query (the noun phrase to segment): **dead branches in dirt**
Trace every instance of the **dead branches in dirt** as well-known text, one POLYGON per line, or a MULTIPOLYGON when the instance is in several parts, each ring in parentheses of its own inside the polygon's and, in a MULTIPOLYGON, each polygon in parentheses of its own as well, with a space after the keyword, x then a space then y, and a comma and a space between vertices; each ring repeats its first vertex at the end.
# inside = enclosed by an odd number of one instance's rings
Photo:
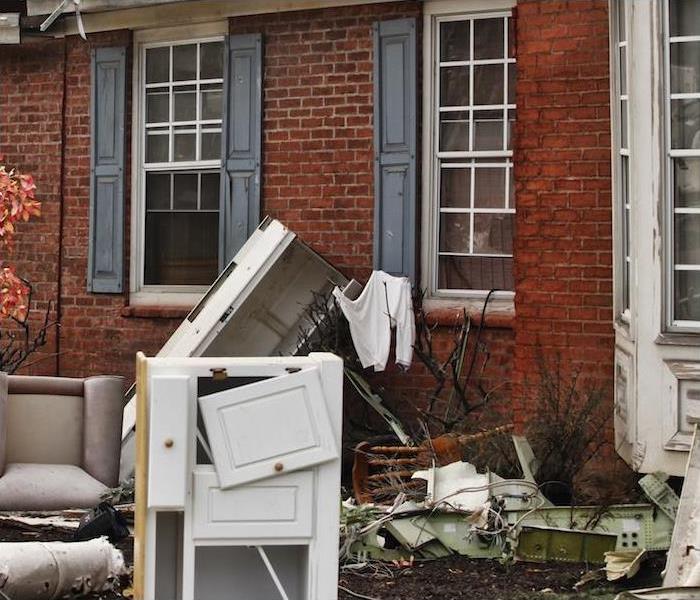
POLYGON ((427 409, 418 409, 429 424, 435 423, 441 426, 442 432, 451 432, 470 413, 484 406, 488 401, 493 390, 486 390, 483 385, 483 375, 490 356, 488 348, 481 340, 486 309, 494 291, 492 289, 485 298, 478 327, 474 332, 471 319, 463 308, 461 323, 453 328, 452 335, 454 341, 452 349, 445 359, 438 358, 433 346, 433 332, 438 325, 430 326, 422 303, 422 294, 414 298, 414 309, 416 316, 416 342, 414 346, 414 354, 436 380, 436 384, 428 399, 427 409), (445 409, 440 416, 436 407, 446 391, 445 409))
MULTIPOLYGON (((49 329, 59 324, 50 320, 53 309, 53 303, 49 301, 41 323, 37 329, 33 328, 30 322, 30 310, 25 314, 23 319, 15 316, 9 316, 13 324, 12 329, 0 330, 0 371, 11 374, 16 372, 20 367, 24 365, 29 357, 40 348, 46 345, 49 329)), ((31 306, 33 288, 29 282, 22 280, 29 290, 27 305, 31 306)))

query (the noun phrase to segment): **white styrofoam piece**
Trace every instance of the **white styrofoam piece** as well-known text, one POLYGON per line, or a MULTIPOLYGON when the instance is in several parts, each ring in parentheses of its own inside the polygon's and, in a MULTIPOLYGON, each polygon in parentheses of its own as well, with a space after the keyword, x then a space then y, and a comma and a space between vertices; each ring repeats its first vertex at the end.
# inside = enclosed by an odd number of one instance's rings
POLYGON ((442 467, 438 467, 427 470, 414 472, 412 478, 428 480, 428 486, 427 492, 431 503, 446 503, 462 510, 476 510, 486 503, 489 497, 489 474, 477 474, 476 468, 472 464, 458 461, 442 467))
POLYGON ((313 466, 338 457, 338 450, 332 431, 318 369, 308 368, 296 373, 201 397, 199 403, 221 488, 225 489, 245 483, 313 466))
POLYGON ((149 456, 148 507, 184 509, 187 486, 187 458, 189 422, 189 401, 188 394, 189 378, 185 376, 153 377, 151 384, 151 399, 149 421, 149 456))
POLYGON ((193 538, 199 539, 242 538, 271 538, 288 537, 293 538, 312 537, 313 498, 314 492, 312 471, 299 471, 266 479, 224 490, 219 487, 215 469, 210 466, 198 466, 194 473, 193 538))

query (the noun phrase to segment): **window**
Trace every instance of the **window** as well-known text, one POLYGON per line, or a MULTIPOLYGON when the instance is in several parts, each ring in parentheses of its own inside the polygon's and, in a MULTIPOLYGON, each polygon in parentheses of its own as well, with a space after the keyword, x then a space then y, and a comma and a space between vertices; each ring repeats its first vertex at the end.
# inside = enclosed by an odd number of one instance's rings
POLYGON ((678 328, 697 328, 700 324, 700 3, 696 0, 669 0, 667 8, 667 65, 666 92, 668 175, 670 190, 670 216, 667 231, 671 241, 669 245, 670 266, 672 272, 670 284, 671 296, 669 304, 672 325, 678 328))
POLYGON ((613 108, 616 113, 615 123, 616 181, 616 200, 617 212, 616 217, 617 271, 616 284, 617 312, 625 321, 630 319, 630 284, 631 262, 630 242, 631 228, 631 209, 629 183, 629 173, 630 155, 628 139, 629 107, 628 62, 629 49, 627 31, 627 12, 628 0, 619 0, 614 4, 615 12, 613 19, 614 53, 613 60, 615 104, 613 108))
POLYGON ((508 12, 436 17, 433 29, 433 108, 431 234, 429 264, 430 288, 437 296, 494 289, 513 290, 512 257, 515 198, 513 186, 512 133, 515 116, 515 59, 511 16, 508 12))
POLYGON ((139 287, 143 289, 176 289, 180 286, 206 286, 213 282, 219 271, 219 196, 220 182, 224 43, 222 38, 209 38, 196 41, 148 44, 141 46, 140 107, 139 112, 141 150, 139 156, 141 251, 137 257, 139 287))

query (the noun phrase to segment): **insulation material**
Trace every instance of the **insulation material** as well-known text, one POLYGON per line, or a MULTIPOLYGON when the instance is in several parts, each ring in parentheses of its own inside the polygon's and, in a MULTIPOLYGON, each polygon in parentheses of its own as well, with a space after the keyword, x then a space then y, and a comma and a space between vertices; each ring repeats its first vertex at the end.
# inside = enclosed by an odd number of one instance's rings
POLYGON ((0 591, 8 598, 16 599, 51 600, 66 597, 74 597, 93 592, 107 591, 112 589, 121 574, 125 573, 125 565, 122 553, 109 543, 105 537, 85 542, 66 543, 62 542, 12 542, 0 543, 0 591))

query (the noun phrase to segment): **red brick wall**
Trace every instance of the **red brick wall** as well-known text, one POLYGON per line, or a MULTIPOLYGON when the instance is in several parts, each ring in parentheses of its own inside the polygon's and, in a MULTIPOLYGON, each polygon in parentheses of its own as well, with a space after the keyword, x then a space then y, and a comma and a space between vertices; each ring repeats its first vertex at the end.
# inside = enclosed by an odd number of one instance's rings
MULTIPOLYGON (((50 358, 20 372, 83 376, 100 373, 118 373, 133 379, 134 352, 141 350, 153 355, 180 322, 179 318, 123 318, 120 313, 129 300, 126 295, 89 294, 86 287, 88 236, 90 168, 90 53, 94 46, 130 45, 129 31, 105 34, 91 34, 87 43, 74 36, 66 40, 41 42, 14 47, 4 47, 0 56, 0 150, 9 165, 16 165, 35 176, 39 197, 43 203, 41 217, 21 226, 13 259, 21 275, 31 281, 37 292, 39 314, 49 299, 55 303, 60 329, 58 344, 53 341, 42 351, 50 358), (64 64, 67 68, 64 99, 64 64)), ((129 177, 127 159, 127 216, 129 212, 129 177)))
MULTIPOLYGON (((483 339, 491 354, 484 385, 508 400, 512 380, 521 419, 526 412, 521 400, 532 382, 538 346, 563 352, 565 360, 583 360, 598 378, 610 378, 612 370, 610 156, 606 1, 522 2, 518 6, 518 115, 515 160, 518 211, 515 249, 516 315, 513 329, 501 325, 485 329, 483 339)), ((421 3, 412 1, 236 18, 231 20, 231 33, 262 32, 264 37, 264 176, 262 189, 264 212, 284 221, 313 247, 350 276, 364 279, 371 271, 373 218, 372 92, 372 25, 376 20, 413 16, 420 18, 421 3)), ((155 353, 181 319, 123 317, 128 295, 89 295, 86 290, 89 183, 89 52, 93 45, 130 44, 130 33, 91 34, 88 43, 73 37, 64 42, 68 61, 65 113, 66 144, 62 149, 64 41, 48 41, 6 49, 0 54, 0 153, 36 176, 44 208, 43 218, 25 226, 18 239, 16 259, 25 275, 37 284, 40 301, 60 297, 61 330, 58 361, 45 361, 44 370, 70 376, 112 371, 132 377, 134 352, 155 353), (20 80, 28 86, 19 92, 9 82, 20 80)), ((388 373, 387 381, 416 399, 433 381, 422 367, 407 374, 388 373)), ((436 347, 443 356, 450 350, 452 336, 448 327, 435 330, 436 347)), ((408 401, 397 412, 412 412, 408 401)))
POLYGON ((281 220, 350 277, 366 278, 371 270, 373 246, 373 48, 372 25, 378 20, 421 16, 421 4, 417 1, 293 12, 231 19, 230 33, 262 33, 264 42, 263 212, 281 220))
MULTIPOLYGON (((39 197, 43 202, 41 218, 18 226, 14 249, 10 255, 5 250, 0 258, 16 266, 18 274, 32 283, 37 315, 32 324, 41 321, 48 302, 57 299, 61 178, 62 100, 64 83, 63 64, 63 41, 51 41, 21 47, 3 46, 0 55, 0 155, 4 155, 6 165, 34 175, 39 197)), ((37 364, 35 371, 49 373, 55 371, 55 336, 51 335, 50 343, 44 348, 43 362, 37 364)), ((0 325, 0 345, 8 331, 7 322, 0 325)))
POLYGON ((518 107, 515 170, 517 203, 515 253, 516 305, 515 340, 515 397, 526 404, 520 407, 520 417, 528 417, 527 403, 536 390, 538 375, 536 357, 540 350, 547 356, 560 352, 564 366, 580 363, 588 376, 611 383, 613 370, 612 267, 608 33, 607 1, 603 0, 544 1, 518 1, 517 26, 518 79, 516 89, 518 107))

